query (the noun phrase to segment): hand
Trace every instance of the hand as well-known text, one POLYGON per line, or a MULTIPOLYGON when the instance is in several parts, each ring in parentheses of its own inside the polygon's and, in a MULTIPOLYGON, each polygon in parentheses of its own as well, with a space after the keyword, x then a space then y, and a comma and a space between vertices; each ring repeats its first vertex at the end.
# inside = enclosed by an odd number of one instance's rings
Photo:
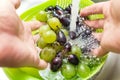
POLYGON ((102 28, 103 30, 103 32, 101 33, 96 33, 94 34, 96 37, 100 42, 100 46, 97 48, 93 50, 92 51, 93 55, 98 56, 102 56, 109 52, 110 51, 118 53, 120 52, 120 35, 119 37, 120 31, 120 21, 119 17, 115 17, 119 15, 120 15, 118 10, 116 10, 116 6, 118 5, 112 5, 113 3, 114 2, 118 1, 119 3, 119 0, 115 0, 117 1, 114 0, 112 3, 112 1, 97 3, 91 6, 87 7, 82 10, 81 11, 80 15, 83 16, 87 16, 93 14, 102 14, 104 15, 104 19, 97 20, 91 21, 86 21, 86 23, 90 26, 94 28, 102 28))
POLYGON ((0 66, 10 67, 14 67, 29 66, 41 69, 43 69, 47 67, 47 63, 39 58, 39 53, 38 55, 37 50, 34 43, 35 43, 35 39, 33 37, 31 33, 31 31, 39 28, 42 23, 38 22, 40 21, 26 22, 22 22, 16 13, 15 7, 16 9, 19 6, 20 2, 19 0, 0 0, 0 43, 1 41, 0 50, 0 66))

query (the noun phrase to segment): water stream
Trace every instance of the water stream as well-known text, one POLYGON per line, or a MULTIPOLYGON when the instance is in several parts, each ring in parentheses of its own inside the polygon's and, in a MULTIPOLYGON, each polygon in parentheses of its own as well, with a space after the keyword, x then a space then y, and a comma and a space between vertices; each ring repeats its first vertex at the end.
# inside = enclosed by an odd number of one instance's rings
POLYGON ((76 28, 76 22, 79 10, 79 6, 80 0, 72 0, 72 4, 71 13, 71 18, 70 27, 70 31, 74 31, 76 28))

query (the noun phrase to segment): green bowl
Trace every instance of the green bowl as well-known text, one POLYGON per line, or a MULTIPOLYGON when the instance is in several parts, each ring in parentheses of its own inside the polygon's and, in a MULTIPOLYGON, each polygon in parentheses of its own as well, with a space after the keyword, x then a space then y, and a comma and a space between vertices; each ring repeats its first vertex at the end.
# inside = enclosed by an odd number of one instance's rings
MULTIPOLYGON (((39 72, 40 70, 33 68, 23 67, 25 68, 3 68, 3 69, 5 73, 8 77, 10 80, 46 80, 41 76, 40 76, 39 72)), ((22 19, 20 20, 27 21, 31 21, 35 20, 35 15, 41 10, 43 10, 47 7, 53 5, 51 6, 55 6, 58 0, 47 0, 47 1, 36 6, 32 8, 31 8, 23 13, 24 14, 21 14, 20 18, 22 19)), ((90 79, 92 77, 97 73, 98 73, 104 64, 106 59, 106 57, 104 57, 103 60, 100 65, 96 67, 92 70, 90 75, 84 79, 84 80, 90 79)), ((81 3, 80 7, 83 8, 87 6, 89 6, 93 4, 95 4, 90 0, 81 0, 80 5, 81 3)), ((89 20, 90 19, 94 20, 93 19, 103 18, 103 15, 99 14, 100 15, 95 15, 89 16, 89 20)), ((83 80, 83 79, 77 78, 79 79, 74 79, 76 78, 72 79, 73 80, 83 80)), ((68 4, 72 3, 71 2, 71 0, 68 0, 68 4)), ((52 79, 46 79, 49 80, 55 80, 51 78, 52 79)), ((61 80, 60 78, 59 80, 61 80)), ((33 33, 34 35, 34 32, 33 33)))

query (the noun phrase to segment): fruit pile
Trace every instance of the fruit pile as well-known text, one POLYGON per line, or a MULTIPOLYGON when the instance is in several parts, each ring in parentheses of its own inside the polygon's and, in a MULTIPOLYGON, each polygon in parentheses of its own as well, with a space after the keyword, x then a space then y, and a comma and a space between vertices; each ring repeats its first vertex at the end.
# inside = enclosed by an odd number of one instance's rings
POLYGON ((73 77, 77 74, 78 76, 82 78, 86 77, 90 75, 90 71, 100 64, 104 60, 101 58, 97 58, 93 56, 91 56, 90 51, 99 45, 99 41, 96 40, 92 34, 93 30, 93 29, 87 26, 84 22, 84 19, 86 18, 83 18, 78 15, 77 21, 76 24, 76 30, 74 31, 70 31, 70 25, 71 9, 71 5, 70 5, 64 9, 57 5, 55 6, 51 6, 47 7, 44 11, 40 11, 36 16, 36 19, 42 22, 45 22, 46 24, 40 27, 39 32, 40 37, 38 41, 37 42, 37 46, 43 50, 40 53, 40 58, 50 63, 50 70, 54 72, 61 71, 61 73, 64 77, 69 79, 73 77))

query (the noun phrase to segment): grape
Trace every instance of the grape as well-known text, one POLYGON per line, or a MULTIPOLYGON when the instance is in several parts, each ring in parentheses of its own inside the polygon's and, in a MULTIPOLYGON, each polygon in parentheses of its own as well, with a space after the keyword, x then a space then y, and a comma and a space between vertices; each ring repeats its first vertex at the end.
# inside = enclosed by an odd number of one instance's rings
POLYGON ((48 23, 50 27, 54 30, 57 30, 61 28, 61 24, 58 18, 54 17, 49 19, 48 19, 47 23, 48 23))
POLYGON ((87 65, 82 63, 83 64, 79 64, 77 67, 77 72, 79 76, 79 77, 84 78, 90 75, 90 69, 87 65))
POLYGON ((44 49, 42 48, 46 47, 47 44, 42 37, 40 37, 37 42, 37 45, 38 47, 44 49))
POLYGON ((56 53, 56 52, 53 48, 49 47, 45 47, 41 52, 40 54, 40 58, 48 62, 52 62, 50 61, 55 57, 56 53))
POLYGON ((50 31, 44 32, 43 37, 44 41, 47 43, 51 43, 55 42, 57 37, 56 38, 56 33, 52 30, 48 30, 50 31))
POLYGON ((72 54, 68 56, 68 60, 71 64, 78 65, 79 61, 79 60, 76 55, 72 54))
POLYGON ((88 51, 87 47, 83 46, 81 48, 81 52, 84 53, 86 53, 88 51))
POLYGON ((56 57, 52 60, 51 65, 51 70, 54 72, 58 71, 58 70, 62 65, 62 59, 60 57, 56 57))
POLYGON ((48 32, 47 31, 51 30, 49 26, 48 25, 44 25, 39 28, 39 33, 41 37, 44 33, 44 32, 48 32))
POLYGON ((71 39, 75 39, 76 37, 76 33, 74 31, 70 31, 69 34, 69 35, 71 39))
POLYGON ((65 36, 63 32, 61 31, 59 31, 57 35, 57 42, 58 42, 62 45, 66 43, 66 41, 67 41, 65 36))
POLYGON ((71 3, 69 6, 64 9, 67 11, 71 14, 71 5, 72 7, 71 3))
POLYGON ((64 45, 66 46, 64 46, 66 51, 71 51, 71 44, 69 42, 64 45))
POLYGON ((54 7, 53 6, 49 6, 49 7, 44 10, 47 11, 53 11, 54 9, 54 7))
POLYGON ((86 29, 85 32, 86 35, 90 35, 92 32, 90 29, 86 29))
POLYGON ((54 17, 60 18, 58 17, 60 17, 59 13, 58 15, 56 11, 52 11, 54 12, 52 13, 54 17))
POLYGON ((67 64, 63 64, 61 71, 61 72, 64 77, 69 79, 75 76, 76 75, 76 71, 74 66, 72 64, 66 63, 67 64))
POLYGON ((70 24, 70 19, 65 17, 61 17, 63 18, 60 18, 60 22, 65 26, 69 26, 70 24))
POLYGON ((81 54, 81 50, 78 46, 74 45, 73 45, 71 50, 72 54, 74 54, 79 58, 81 54))
POLYGON ((47 13, 45 11, 41 11, 36 15, 36 19, 42 22, 46 22, 48 18, 47 17, 47 13))
POLYGON ((61 10, 62 12, 63 8, 58 5, 56 5, 55 8, 55 10, 61 10))

